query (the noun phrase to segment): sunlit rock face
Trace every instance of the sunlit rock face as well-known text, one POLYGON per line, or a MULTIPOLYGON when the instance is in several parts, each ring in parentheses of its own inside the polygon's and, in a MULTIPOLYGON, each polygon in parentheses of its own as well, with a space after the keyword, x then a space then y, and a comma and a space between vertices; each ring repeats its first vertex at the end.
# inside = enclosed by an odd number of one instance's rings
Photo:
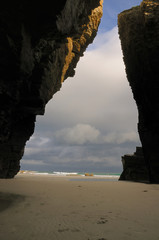
MULTIPOLYGON (((143 149, 145 164, 149 174, 148 180, 153 183, 159 183, 159 0, 147 1, 149 0, 144 0, 140 6, 131 9, 120 14, 118 19, 119 31, 126 69, 128 81, 129 81, 138 108, 139 118, 138 129, 143 149)), ((139 174, 136 180, 141 181, 139 174)), ((122 174, 123 179, 126 177, 122 174)), ((131 180, 131 176, 129 176, 129 180, 131 180)), ((136 167, 136 171, 138 171, 137 166, 136 167)), ((135 167, 135 161, 134 163, 134 169, 135 167)))
POLYGON ((20 160, 23 156, 24 148, 26 142, 34 132, 34 126, 36 115, 44 114, 46 104, 60 88, 62 83, 66 78, 75 74, 74 68, 88 45, 91 43, 96 35, 102 14, 102 0, 62 0, 54 1, 50 0, 40 1, 34 0, 30 1, 24 0, 6 0, 1 2, 0 15, 0 86, 0 157, 0 178, 12 178, 19 171, 20 165, 20 160))

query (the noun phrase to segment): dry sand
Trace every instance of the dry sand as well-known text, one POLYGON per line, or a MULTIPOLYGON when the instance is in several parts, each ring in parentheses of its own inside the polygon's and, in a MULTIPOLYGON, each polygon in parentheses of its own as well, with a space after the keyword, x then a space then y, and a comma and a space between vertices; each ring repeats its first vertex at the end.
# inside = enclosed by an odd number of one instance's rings
POLYGON ((72 181, 72 179, 77 179, 77 177, 64 177, 44 176, 22 174, 11 180, 0 180, 0 239, 3 240, 159 240, 159 185, 150 185, 138 183, 124 182, 88 181, 72 181))

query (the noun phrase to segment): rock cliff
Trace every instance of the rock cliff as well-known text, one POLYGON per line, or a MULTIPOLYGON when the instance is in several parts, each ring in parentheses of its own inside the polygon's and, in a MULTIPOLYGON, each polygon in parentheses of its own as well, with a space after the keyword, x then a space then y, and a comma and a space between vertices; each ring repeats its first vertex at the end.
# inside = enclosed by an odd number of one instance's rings
MULTIPOLYGON (((142 145, 145 162, 143 165, 143 170, 146 166, 149 176, 148 181, 152 183, 159 183, 159 0, 147 1, 149 0, 144 0, 139 6, 123 12, 119 15, 118 19, 119 33, 126 67, 127 77, 131 87, 138 109, 139 115, 138 130, 142 145)), ((140 171, 134 160, 134 167, 138 173, 140 171)), ((122 173, 122 179, 126 178, 127 174, 125 169, 125 175, 122 173)), ((140 174, 135 180, 140 181, 140 174)), ((132 176, 128 177, 130 181, 132 176)))
POLYGON ((142 148, 140 147, 136 147, 136 152, 133 153, 135 154, 129 155, 131 154, 127 154, 123 156, 122 157, 123 171, 119 179, 120 180, 124 180, 137 181, 144 182, 148 183, 149 181, 148 171, 146 166, 143 154, 142 148))
POLYGON ((36 0, 29 1, 25 0, 6 0, 1 2, 0 15, 0 32, 1 30, 0 40, 0 120, 0 178, 12 178, 19 171, 20 165, 20 160, 23 155, 25 144, 34 131, 34 124, 36 119, 36 115, 44 114, 46 104, 60 88, 62 83, 67 77, 75 74, 74 68, 87 47, 93 40, 96 35, 98 27, 102 14, 102 0, 58 0, 56 3, 51 0, 40 1, 36 0))

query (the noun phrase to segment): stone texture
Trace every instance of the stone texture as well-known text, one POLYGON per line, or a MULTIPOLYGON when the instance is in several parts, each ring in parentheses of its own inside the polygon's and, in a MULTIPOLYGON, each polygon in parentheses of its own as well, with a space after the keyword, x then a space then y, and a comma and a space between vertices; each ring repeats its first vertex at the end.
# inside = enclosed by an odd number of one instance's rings
POLYGON ((0 178, 11 178, 19 171, 20 165, 19 161, 23 155, 25 144, 33 133, 36 115, 44 114, 46 104, 61 87, 62 82, 69 76, 73 76, 75 73, 74 69, 76 65, 86 48, 93 40, 96 35, 102 14, 102 0, 58 0, 56 3, 51 0, 40 1, 34 0, 30 1, 24 0, 6 0, 1 2, 0 15, 0 98, 1 103, 0 108, 0 178))
MULTIPOLYGON (((159 4, 159 0, 150 1, 144 0, 139 6, 123 12, 119 15, 118 19, 119 33, 126 67, 127 77, 129 82, 138 108, 139 116, 138 130, 142 145, 146 167, 149 174, 149 181, 152 183, 159 183, 159 66, 159 4)), ((134 168, 136 163, 134 161, 134 168)))
POLYGON ((140 147, 136 147, 136 152, 133 153, 135 154, 129 155, 127 154, 123 156, 122 157, 123 171, 119 179, 120 180, 136 181, 139 182, 148 182, 148 172, 146 167, 144 158, 142 148, 140 147))

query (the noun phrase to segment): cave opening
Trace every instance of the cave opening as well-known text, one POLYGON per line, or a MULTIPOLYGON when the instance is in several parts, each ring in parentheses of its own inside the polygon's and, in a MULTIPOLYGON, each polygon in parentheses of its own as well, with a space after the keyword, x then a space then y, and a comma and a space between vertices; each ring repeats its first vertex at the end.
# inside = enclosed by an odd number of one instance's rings
POLYGON ((98 33, 94 41, 88 48, 84 55, 80 60, 77 66, 75 76, 66 80, 63 85, 60 91, 55 94, 53 98, 47 105, 45 115, 37 117, 35 132, 26 146, 25 153, 21 162, 21 169, 34 170, 42 172, 79 172, 114 173, 120 174, 122 170, 121 156, 127 153, 132 153, 140 143, 137 131, 137 111, 130 87, 126 78, 125 67, 122 58, 121 47, 118 34, 117 21, 117 14, 124 10, 136 5, 140 5, 140 0, 134 0, 130 1, 120 0, 118 4, 114 0, 109 3, 105 0, 103 7, 103 16, 99 28, 98 33))

